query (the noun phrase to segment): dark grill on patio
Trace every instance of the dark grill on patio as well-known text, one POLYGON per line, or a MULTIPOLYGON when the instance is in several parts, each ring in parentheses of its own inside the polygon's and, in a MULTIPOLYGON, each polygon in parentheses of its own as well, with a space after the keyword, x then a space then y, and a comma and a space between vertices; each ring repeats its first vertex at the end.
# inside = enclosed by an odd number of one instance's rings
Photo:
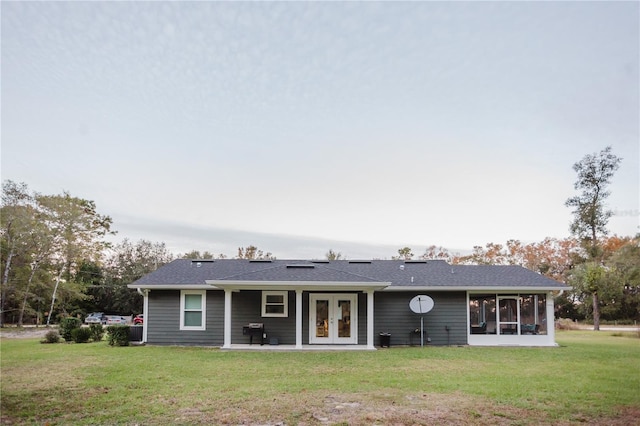
POLYGON ((260 345, 264 345, 264 339, 265 335, 264 328, 264 323, 250 323, 250 324, 243 326, 243 335, 248 335, 250 339, 250 344, 252 344, 253 336, 260 336, 260 345))

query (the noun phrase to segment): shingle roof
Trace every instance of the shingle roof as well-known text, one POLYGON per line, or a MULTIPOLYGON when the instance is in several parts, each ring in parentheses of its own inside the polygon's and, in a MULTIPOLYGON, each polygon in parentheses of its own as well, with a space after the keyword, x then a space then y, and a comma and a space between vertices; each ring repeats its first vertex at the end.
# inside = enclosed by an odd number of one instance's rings
POLYGON ((499 287, 514 288, 560 289, 569 287, 520 266, 470 265, 451 265, 444 261, 438 260, 418 262, 395 260, 350 261, 346 260, 326 261, 292 260, 252 261, 235 259, 201 260, 178 259, 141 278, 130 285, 130 287, 165 286, 170 289, 188 285, 206 285, 208 281, 261 282, 328 282, 391 283, 390 290, 394 287, 473 288, 499 287))

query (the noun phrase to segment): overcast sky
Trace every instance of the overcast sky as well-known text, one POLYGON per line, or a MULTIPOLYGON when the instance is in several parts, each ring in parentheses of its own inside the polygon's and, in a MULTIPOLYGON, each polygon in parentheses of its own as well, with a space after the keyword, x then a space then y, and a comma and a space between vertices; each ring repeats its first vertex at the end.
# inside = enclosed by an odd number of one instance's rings
POLYGON ((119 239, 162 241, 175 253, 198 249, 234 256, 238 246, 256 245, 280 258, 320 258, 330 247, 350 258, 389 257, 406 244, 418 255, 431 243, 464 252, 476 245, 518 239, 527 242, 569 235, 570 210, 563 203, 575 193, 573 163, 609 145, 624 160, 612 183, 610 231, 623 235, 639 233, 639 2, 408 2, 404 3, 178 2, 2 2, 2 179, 26 182, 31 189, 50 195, 64 191, 96 202, 99 213, 111 215, 119 239))

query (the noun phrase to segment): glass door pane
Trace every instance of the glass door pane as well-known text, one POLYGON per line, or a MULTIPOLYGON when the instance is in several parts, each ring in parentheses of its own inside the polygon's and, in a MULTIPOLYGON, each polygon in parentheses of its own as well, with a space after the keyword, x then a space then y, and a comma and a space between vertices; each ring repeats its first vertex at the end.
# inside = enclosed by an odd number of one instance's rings
POLYGON ((500 334, 518 334, 518 303, 516 298, 499 298, 499 320, 500 324, 499 329, 500 334))
POLYGON ((338 337, 351 337, 351 300, 338 300, 337 304, 338 332, 338 337))
POLYGON ((316 322, 315 333, 315 337, 321 337, 325 338, 329 337, 329 300, 316 300, 316 317, 315 315, 316 322))

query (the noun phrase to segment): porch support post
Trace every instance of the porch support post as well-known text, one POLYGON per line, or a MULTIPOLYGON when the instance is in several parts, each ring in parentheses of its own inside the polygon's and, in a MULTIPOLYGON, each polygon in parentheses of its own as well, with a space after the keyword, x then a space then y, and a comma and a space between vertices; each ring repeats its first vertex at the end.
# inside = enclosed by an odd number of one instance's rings
POLYGON ((555 318, 554 301, 554 297, 552 292, 547 292, 546 299, 546 312, 547 334, 550 345, 557 346, 557 344, 555 341, 555 318))
POLYGON ((296 349, 302 349, 302 338, 303 332, 302 334, 303 312, 303 293, 302 289, 295 289, 296 295, 296 349))
POLYGON ((367 349, 375 349, 374 344, 374 290, 367 290, 367 349))
POLYGON ((231 329, 232 307, 232 290, 228 289, 225 289, 224 312, 224 343, 222 348, 231 348, 231 329))
POLYGON ((143 289, 143 330, 142 341, 143 343, 147 343, 147 337, 148 317, 149 319, 148 310, 148 299, 150 290, 149 289, 145 289, 144 291, 143 289))

